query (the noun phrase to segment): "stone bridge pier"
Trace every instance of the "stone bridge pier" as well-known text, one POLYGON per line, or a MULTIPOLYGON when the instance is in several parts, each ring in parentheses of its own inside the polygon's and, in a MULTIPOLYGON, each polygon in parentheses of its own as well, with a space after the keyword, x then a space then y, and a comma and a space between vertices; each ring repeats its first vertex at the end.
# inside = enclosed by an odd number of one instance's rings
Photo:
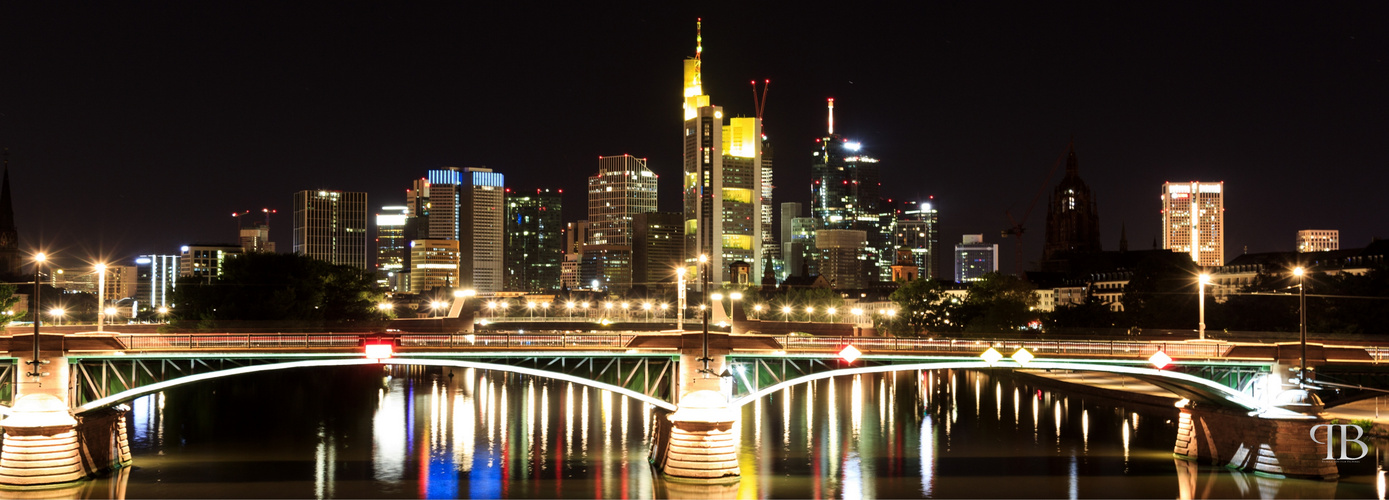
POLYGON ((0 488, 62 487, 96 474, 112 470, 130 464, 131 458, 125 427, 127 408, 122 406, 76 417, 72 412, 69 373, 65 350, 72 343, 78 348, 95 347, 82 344, 108 344, 111 338, 79 338, 54 334, 41 334, 39 365, 34 365, 33 335, 14 336, 10 341, 9 354, 18 360, 14 404, 8 417, 0 421, 4 436, 0 443, 0 488))
POLYGON ((653 434, 652 463, 664 476, 678 481, 723 482, 737 481, 740 475, 737 456, 738 447, 737 424, 739 413, 736 408, 731 407, 720 376, 726 366, 726 357, 733 347, 728 334, 709 334, 708 371, 704 371, 704 342, 703 333, 681 334, 680 369, 677 385, 677 410, 667 415, 658 415, 667 422, 657 421, 657 432, 653 434))

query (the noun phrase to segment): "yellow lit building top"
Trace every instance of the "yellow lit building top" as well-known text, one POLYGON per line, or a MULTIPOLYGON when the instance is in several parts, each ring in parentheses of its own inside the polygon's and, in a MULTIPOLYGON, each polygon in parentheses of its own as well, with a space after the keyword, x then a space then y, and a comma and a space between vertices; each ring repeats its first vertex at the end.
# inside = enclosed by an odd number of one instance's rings
POLYGON ((745 158, 754 158, 760 146, 759 132, 755 118, 736 117, 728 119, 728 124, 723 126, 723 155, 745 158))

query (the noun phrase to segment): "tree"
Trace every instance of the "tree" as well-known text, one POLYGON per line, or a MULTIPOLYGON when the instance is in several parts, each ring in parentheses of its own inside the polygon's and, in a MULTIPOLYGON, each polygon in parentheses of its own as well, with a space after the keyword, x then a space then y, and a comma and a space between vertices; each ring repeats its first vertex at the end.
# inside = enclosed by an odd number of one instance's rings
POLYGON ((900 315, 908 328, 908 332, 918 334, 926 332, 943 331, 959 331, 962 325, 954 322, 952 317, 957 317, 960 304, 958 300, 947 295, 943 286, 935 280, 919 279, 906 282, 890 295, 890 300, 897 304, 900 310, 900 315))
POLYGON ((997 273, 989 273, 970 287, 965 301, 960 310, 960 321, 965 324, 965 330, 971 332, 992 332, 1015 331, 1039 319, 1040 314, 1033 310, 1037 303, 1034 285, 1016 276, 997 273))
POLYGON ((18 302, 19 298, 15 293, 17 288, 13 285, 5 284, 0 284, 0 312, 10 312, 6 316, 6 321, 16 321, 24 319, 27 315, 27 311, 19 311, 13 309, 18 302))
POLYGON ((380 317, 375 305, 382 301, 384 294, 375 288, 374 281, 366 271, 349 266, 335 265, 300 255, 290 254, 252 253, 226 260, 221 276, 206 283, 198 279, 180 280, 174 295, 176 307, 172 310, 178 319, 208 322, 225 321, 290 321, 314 323, 363 321, 380 317))

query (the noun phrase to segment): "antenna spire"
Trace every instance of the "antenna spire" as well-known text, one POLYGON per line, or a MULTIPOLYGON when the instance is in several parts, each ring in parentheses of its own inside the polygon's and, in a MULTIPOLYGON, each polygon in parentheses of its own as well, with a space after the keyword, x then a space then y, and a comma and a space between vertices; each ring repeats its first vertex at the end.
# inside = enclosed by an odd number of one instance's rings
POLYGON ((834 98, 828 98, 828 133, 833 136, 834 132, 834 119, 833 114, 834 102, 834 98))
POLYGON ((696 52, 694 66, 694 74, 693 85, 702 85, 701 69, 702 53, 702 18, 697 18, 696 47, 696 52))

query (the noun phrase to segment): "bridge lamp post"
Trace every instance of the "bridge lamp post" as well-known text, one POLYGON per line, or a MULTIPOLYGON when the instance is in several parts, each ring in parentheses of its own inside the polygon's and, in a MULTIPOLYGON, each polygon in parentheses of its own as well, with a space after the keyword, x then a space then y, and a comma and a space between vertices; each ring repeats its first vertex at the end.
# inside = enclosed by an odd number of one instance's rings
POLYGON ((157 309, 157 312, 160 317, 161 321, 166 321, 166 317, 169 312, 169 308, 165 306, 162 306, 157 309))
POLYGON ((509 302, 504 300, 499 302, 499 306, 502 311, 502 316, 508 316, 509 302))
POLYGON ((685 275, 687 271, 684 266, 676 268, 677 282, 677 330, 684 331, 684 315, 686 307, 686 288, 685 275))
POLYGON ((393 304, 389 302, 382 302, 377 305, 378 310, 382 316, 382 319, 386 319, 393 308, 393 304))
POLYGON ((790 305, 786 306, 783 306, 782 309, 784 320, 785 321, 789 322, 789 316, 793 309, 790 305))
POLYGON ((833 307, 829 307, 826 311, 829 322, 833 324, 833 317, 837 312, 837 308, 833 307))
POLYGON ((435 301, 431 302, 431 309, 434 317, 437 317, 440 310, 444 308, 446 304, 443 301, 435 301))
POLYGON ((1307 331, 1306 327, 1305 298, 1305 276, 1306 272, 1304 268, 1299 266, 1293 270, 1293 274, 1298 277, 1299 301, 1299 321, 1300 323, 1299 332, 1301 356, 1299 371, 1299 386, 1304 385, 1306 381, 1307 348, 1306 343, 1307 331))
POLYGON ((548 308, 549 310, 551 304, 548 302, 542 302, 541 305, 542 313, 542 317, 548 317, 548 308))
POLYGON ((762 319, 761 318, 761 313, 764 307, 760 304, 758 304, 753 306, 753 309, 756 314, 758 320, 762 319))
POLYGON ((603 317, 608 319, 611 315, 611 312, 613 307, 613 303, 609 301, 604 303, 604 308, 603 317))
POLYGON ((573 301, 567 301, 565 305, 567 316, 572 319, 572 315, 575 304, 573 301))
POLYGON ((533 319, 533 314, 536 307, 536 303, 532 301, 527 301, 526 306, 528 310, 528 318, 533 319))
POLYGON ((25 374, 37 378, 44 375, 40 368, 42 362, 40 358, 40 337, 41 311, 40 292, 41 288, 40 283, 40 267, 46 260, 46 254, 37 252, 34 256, 34 280, 33 301, 31 307, 33 314, 34 329, 32 347, 33 351, 32 356, 32 360, 28 363, 33 365, 33 371, 25 374))
POLYGON ((702 254, 697 258, 700 264, 701 282, 701 291, 706 297, 705 304, 701 305, 702 313, 702 351, 703 355, 700 360, 703 365, 703 372, 706 379, 710 375, 709 364, 711 360, 708 353, 708 331, 711 305, 707 299, 709 297, 708 284, 709 276, 708 265, 709 259, 706 254, 702 254))
POLYGON ((620 305, 624 319, 625 320, 630 320, 629 309, 630 306, 629 303, 624 301, 620 305))
POLYGON ((1205 340, 1205 334, 1206 324, 1204 320, 1205 314, 1205 286, 1210 283, 1210 275, 1206 273, 1200 273, 1198 280, 1198 302, 1199 306, 1198 339, 1205 340))
POLYGON ((660 318, 663 322, 666 312, 669 308, 669 303, 661 303, 659 307, 660 311, 660 318))
POLYGON ((65 309, 56 307, 49 310, 49 314, 54 317, 54 319, 57 325, 61 325, 61 319, 65 314, 65 309))
POLYGON ((855 323, 861 323, 862 321, 863 309, 859 308, 854 308, 849 311, 855 318, 855 323))
POLYGON ((646 314, 646 320, 650 322, 651 316, 652 304, 649 302, 642 303, 642 308, 646 314))
POLYGON ((583 312, 584 317, 587 318, 588 316, 589 302, 586 301, 581 303, 581 307, 583 312))
POLYGON ((815 313, 815 308, 812 306, 808 306, 805 308, 805 312, 807 315, 807 322, 814 322, 813 315, 814 311, 815 313))
POLYGON ((102 333, 104 326, 104 322, 106 313, 106 309, 104 297, 106 272, 107 266, 103 263, 99 263, 94 266, 98 277, 98 298, 97 331, 102 333))
POLYGON ((490 316, 495 318, 496 314, 495 310, 497 306, 496 301, 490 301, 486 303, 486 307, 490 316))

